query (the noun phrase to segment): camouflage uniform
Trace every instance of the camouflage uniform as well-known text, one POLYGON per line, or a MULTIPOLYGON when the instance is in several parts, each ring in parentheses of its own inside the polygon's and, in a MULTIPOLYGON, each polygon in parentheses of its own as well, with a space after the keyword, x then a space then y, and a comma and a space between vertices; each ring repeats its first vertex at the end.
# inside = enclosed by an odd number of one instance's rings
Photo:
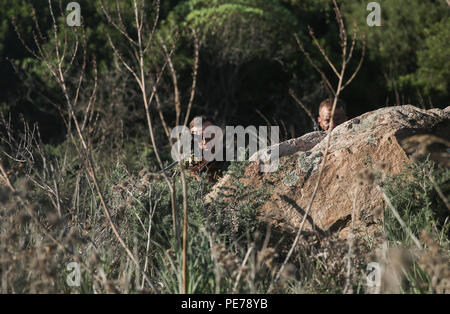
POLYGON ((226 171, 230 163, 227 161, 220 161, 214 160, 209 162, 203 161, 204 162, 195 161, 192 156, 186 167, 194 174, 197 176, 199 176, 204 173, 206 174, 206 177, 210 182, 215 183, 221 178, 226 171))

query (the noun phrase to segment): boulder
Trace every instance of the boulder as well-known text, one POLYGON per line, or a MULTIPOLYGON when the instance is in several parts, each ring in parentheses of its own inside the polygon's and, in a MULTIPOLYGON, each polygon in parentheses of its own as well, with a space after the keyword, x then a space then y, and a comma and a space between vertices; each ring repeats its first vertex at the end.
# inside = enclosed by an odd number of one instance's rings
MULTIPOLYGON (((398 174, 410 160, 422 159, 430 153, 432 159, 447 168, 450 160, 450 107, 442 109, 423 110, 410 105, 384 108, 361 115, 338 126, 329 134, 322 132, 315 132, 278 144, 280 151, 280 161, 278 170, 272 173, 261 173, 257 162, 253 162, 245 169, 245 176, 241 179, 249 188, 268 187, 269 198, 259 208, 259 215, 278 230, 295 232, 299 227, 314 190, 328 137, 331 136, 328 155, 318 191, 303 229, 311 230, 313 226, 316 231, 330 233, 337 233, 341 238, 345 238, 350 225, 353 206, 355 204, 355 223, 367 226, 376 222, 376 218, 383 212, 383 202, 381 196, 369 174, 371 169, 392 175, 398 174)), ((211 202, 216 198, 219 190, 229 182, 229 174, 214 187, 212 192, 206 196, 206 202, 211 202)))

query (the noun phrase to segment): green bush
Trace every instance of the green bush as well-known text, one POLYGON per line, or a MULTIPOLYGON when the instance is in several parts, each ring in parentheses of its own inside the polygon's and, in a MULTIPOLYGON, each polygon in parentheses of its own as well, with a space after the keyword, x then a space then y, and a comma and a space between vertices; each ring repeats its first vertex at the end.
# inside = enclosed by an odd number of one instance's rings
MULTIPOLYGON (((422 231, 426 230, 445 242, 449 242, 449 211, 446 207, 444 202, 437 192, 436 186, 441 189, 443 194, 448 196, 450 193, 450 169, 441 169, 435 166, 432 162, 428 160, 424 162, 414 163, 407 165, 404 171, 397 176, 393 177, 387 177, 384 183, 384 187, 385 191, 402 218, 414 234, 419 237, 422 231)), ((407 235, 388 208, 385 213, 385 223, 387 236, 388 240, 395 242, 410 243, 407 235)))

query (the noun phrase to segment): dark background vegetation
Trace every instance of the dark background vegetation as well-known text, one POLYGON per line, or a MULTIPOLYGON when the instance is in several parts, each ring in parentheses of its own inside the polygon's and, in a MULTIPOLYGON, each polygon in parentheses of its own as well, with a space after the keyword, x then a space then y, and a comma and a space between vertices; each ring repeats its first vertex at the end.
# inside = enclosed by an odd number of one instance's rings
MULTIPOLYGON (((330 1, 271 0, 267 1, 210 1, 202 0, 181 1, 163 0, 161 6, 160 32, 173 35, 175 28, 181 35, 188 26, 198 27, 202 40, 197 94, 193 109, 194 114, 206 113, 215 117, 221 124, 262 125, 267 124, 256 110, 262 113, 272 123, 287 129, 286 137, 299 136, 313 129, 312 125, 305 113, 300 110, 287 92, 292 87, 315 115, 319 102, 326 96, 319 77, 298 49, 291 34, 296 33, 307 43, 312 43, 307 35, 307 25, 311 26, 333 60, 339 60, 338 31, 330 1), (224 15, 216 20, 207 14, 207 9, 221 4, 231 4, 223 7, 224 15), (259 9, 256 13, 248 12, 248 8, 259 9)), ((445 106, 449 98, 450 66, 450 28, 449 9, 445 1, 396 0, 380 2, 382 10, 382 27, 367 27, 367 1, 342 1, 341 6, 350 30, 354 20, 367 36, 367 52, 361 72, 341 97, 347 104, 349 117, 388 105, 411 104, 428 108, 445 106)), ((56 144, 65 139, 65 129, 58 112, 46 97, 58 102, 61 96, 54 84, 46 75, 42 64, 32 58, 19 41, 11 23, 13 14, 26 42, 33 44, 33 26, 31 4, 26 1, 0 0, 0 102, 2 113, 11 115, 13 121, 17 121, 22 114, 27 122, 38 122, 44 142, 56 144)), ((140 137, 145 130, 142 106, 136 105, 137 84, 129 84, 129 74, 118 70, 117 63, 107 42, 105 32, 115 32, 108 27, 98 1, 79 1, 88 37, 88 55, 92 62, 94 55, 99 64, 100 92, 97 111, 114 124, 114 129, 123 124, 126 136, 140 137)), ((186 87, 186 98, 189 87, 193 54, 192 41, 181 36, 178 41, 175 60, 182 86, 186 87)), ((51 28, 47 0, 32 1, 43 33, 48 33, 51 28)), ((311 44, 306 47, 320 61, 320 55, 311 44)), ((106 135, 117 136, 111 129, 105 129, 106 135)), ((163 101, 168 102, 170 97, 162 95, 163 101)), ((355 54, 362 53, 360 44, 355 54)))

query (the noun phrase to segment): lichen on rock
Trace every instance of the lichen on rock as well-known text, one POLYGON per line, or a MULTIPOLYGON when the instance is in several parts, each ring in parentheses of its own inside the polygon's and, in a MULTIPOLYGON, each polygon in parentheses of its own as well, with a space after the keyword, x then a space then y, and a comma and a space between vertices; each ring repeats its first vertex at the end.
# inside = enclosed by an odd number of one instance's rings
POLYGON ((376 137, 377 136, 371 135, 367 137, 366 140, 367 143, 372 145, 376 145, 377 140, 376 137))
POLYGON ((298 165, 303 173, 308 173, 316 171, 319 164, 321 160, 322 154, 322 152, 318 151, 314 152, 305 152, 300 154, 298 158, 298 165))
POLYGON ((284 176, 283 181, 284 184, 289 187, 296 185, 299 179, 299 177, 296 172, 295 170, 291 171, 290 171, 284 176))

